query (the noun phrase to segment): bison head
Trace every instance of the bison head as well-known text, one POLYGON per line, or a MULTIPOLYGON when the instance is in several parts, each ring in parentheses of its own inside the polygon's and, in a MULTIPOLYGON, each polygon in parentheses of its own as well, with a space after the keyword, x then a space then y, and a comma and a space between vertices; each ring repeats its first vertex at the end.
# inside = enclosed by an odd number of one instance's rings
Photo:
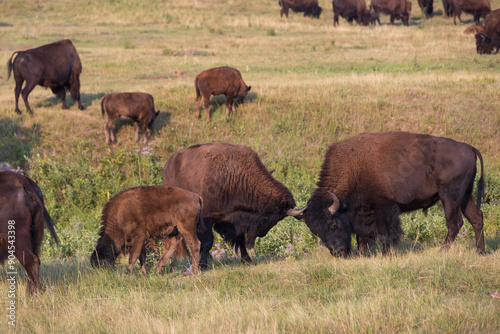
POLYGON ((242 87, 238 93, 237 97, 238 101, 240 104, 243 103, 243 102, 246 97, 248 93, 251 89, 251 86, 248 86, 248 88, 245 84, 244 87, 242 87))
POLYGON ((341 201, 333 194, 328 191, 322 190, 317 190, 308 202, 307 207, 304 213, 303 219, 311 231, 320 238, 323 243, 330 251, 332 255, 341 256, 346 256, 350 254, 351 250, 351 240, 352 228, 349 222, 349 213, 347 209, 346 204, 341 201))
POLYGON ((153 114, 147 126, 151 129, 155 120, 158 115, 159 115, 160 111, 153 111, 153 114))
POLYGON ((476 45, 477 53, 480 54, 491 54, 493 50, 493 47, 491 43, 491 38, 483 32, 482 32, 475 34, 476 41, 476 45))
POLYGON ((93 268, 98 268, 104 265, 114 266, 116 259, 120 253, 120 250, 116 246, 114 242, 105 234, 101 236, 94 251, 93 251, 91 255, 90 262, 93 268))

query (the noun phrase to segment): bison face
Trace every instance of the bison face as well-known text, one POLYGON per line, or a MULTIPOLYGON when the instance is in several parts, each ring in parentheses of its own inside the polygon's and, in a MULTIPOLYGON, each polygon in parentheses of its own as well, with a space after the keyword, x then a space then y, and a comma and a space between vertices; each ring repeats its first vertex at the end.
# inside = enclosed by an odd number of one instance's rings
POLYGON ((248 93, 251 89, 251 86, 248 86, 248 87, 241 89, 237 96, 238 101, 240 104, 244 102, 244 100, 246 97, 248 93))
POLYGON ((493 49, 493 47, 491 44, 491 38, 482 32, 479 33, 475 35, 476 41, 476 45, 477 53, 480 54, 491 54, 493 49))
POLYGON ((346 203, 336 198, 334 194, 320 196, 320 193, 315 193, 308 202, 307 208, 304 213, 304 221, 311 231, 320 238, 323 243, 330 251, 332 255, 339 256, 346 256, 350 254, 351 250, 351 240, 352 228, 349 219, 349 212, 346 203), (332 202, 332 197, 334 197, 332 202))
POLYGON ((153 115, 149 122, 147 126, 151 129, 155 120, 158 115, 159 115, 160 111, 155 111, 157 112, 153 112, 153 115))
POLYGON ((114 266, 116 259, 120 253, 120 252, 115 245, 115 243, 105 234, 101 236, 94 251, 93 251, 91 255, 90 262, 93 268, 98 268, 103 265, 114 266))

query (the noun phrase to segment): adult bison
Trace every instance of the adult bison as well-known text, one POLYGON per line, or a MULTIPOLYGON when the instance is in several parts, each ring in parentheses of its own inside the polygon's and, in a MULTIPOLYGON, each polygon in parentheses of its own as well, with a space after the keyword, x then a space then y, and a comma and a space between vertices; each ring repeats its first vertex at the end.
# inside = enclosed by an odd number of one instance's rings
POLYGON ((279 4, 282 8, 280 12, 280 17, 284 15, 288 18, 289 9, 296 13, 303 12, 305 17, 306 16, 314 17, 319 19, 322 9, 318 4, 318 0, 279 0, 279 4))
POLYGON ((66 89, 69 89, 71 96, 78 104, 80 110, 84 109, 80 99, 80 82, 79 77, 82 71, 82 67, 79 56, 73 44, 70 40, 66 39, 60 41, 24 51, 15 51, 7 63, 9 80, 11 71, 13 71, 16 84, 15 89, 15 111, 20 114, 21 112, 18 106, 18 100, 22 90, 22 97, 28 112, 33 112, 28 102, 28 96, 35 87, 37 85, 50 88, 55 95, 62 100, 62 109, 68 109, 65 101, 66 89), (26 81, 24 88, 22 86, 24 81, 26 81), (18 55, 12 60, 16 54, 18 55))
POLYGON ((317 235, 333 254, 345 255, 351 252, 351 234, 356 234, 361 252, 375 235, 379 237, 385 253, 398 243, 402 232, 399 214, 419 209, 426 210, 441 199, 449 231, 444 242, 447 247, 453 242, 463 223, 462 212, 474 228, 478 253, 484 253, 485 249, 483 229, 483 220, 480 205, 484 190, 483 160, 480 152, 472 146, 449 139, 420 134, 400 132, 388 132, 386 133, 365 133, 333 144, 328 148, 321 170, 317 187, 309 200, 303 216, 306 223, 313 233, 317 235), (478 183, 477 205, 472 201, 472 193, 476 170, 476 155, 481 163, 481 176, 478 183))
POLYGON ((37 184, 28 177, 9 171, 0 171, 0 263, 8 259, 8 272, 15 272, 14 255, 25 269, 28 275, 27 290, 28 294, 38 293, 40 289, 39 277, 40 269, 40 249, 44 233, 44 222, 57 244, 59 242, 54 227, 54 223, 44 205, 43 195, 37 184))
POLYGON ((500 9, 496 9, 488 14, 485 19, 484 31, 480 32, 475 35, 476 42, 477 53, 482 54, 487 54, 498 53, 500 49, 500 9))
POLYGON ((252 263, 251 259, 247 252, 247 248, 253 247, 257 237, 264 237, 272 227, 287 216, 299 216, 303 210, 294 210, 295 204, 294 198, 288 189, 273 177, 263 164, 257 153, 248 147, 223 143, 213 143, 192 146, 178 151, 172 155, 166 163, 163 172, 163 185, 180 187, 198 194, 204 199, 203 218, 207 231, 198 234, 201 243, 201 254, 200 267, 206 268, 210 249, 213 243, 213 236, 212 227, 229 242, 240 249, 242 261, 252 263))
MULTIPOLYGON (((421 8, 422 12, 425 16, 426 18, 430 18, 432 16, 433 10, 433 4, 434 0, 418 0, 419 7, 421 8)), ((446 1, 448 0, 443 0, 443 6, 445 2, 446 1)))
POLYGON ((351 24, 354 19, 359 25, 363 25, 367 26, 370 22, 371 15, 369 11, 366 6, 365 0, 332 0, 332 7, 334 15, 333 23, 334 27, 339 24, 339 15, 345 19, 351 24))
POLYGON ((490 0, 448 0, 450 16, 453 16, 454 23, 456 26, 456 19, 457 17, 462 24, 461 17, 462 10, 465 13, 474 15, 474 20, 476 24, 480 24, 480 17, 486 18, 484 17, 491 11, 490 0))
POLYGON ((400 19, 405 26, 409 26, 409 20, 411 12, 412 6, 411 2, 408 0, 372 0, 371 5, 373 11, 372 16, 374 25, 377 21, 381 25, 379 17, 381 12, 382 13, 390 16, 390 20, 391 24, 394 24, 395 19, 400 19))
POLYGON ((245 84, 239 71, 230 67, 218 67, 203 71, 197 75, 194 82, 196 91, 196 103, 197 117, 200 118, 200 110, 199 108, 202 96, 204 100, 203 107, 207 120, 211 121, 209 110, 208 108, 211 95, 226 95, 226 116, 229 116, 230 105, 234 114, 236 112, 235 108, 234 99, 236 98, 240 104, 242 103, 252 87, 245 84))
POLYGON ((144 141, 144 144, 147 144, 147 130, 151 128, 155 120, 159 113, 159 111, 155 111, 153 96, 147 93, 135 92, 126 92, 124 93, 114 93, 106 95, 100 100, 102 116, 107 115, 107 121, 105 125, 105 131, 106 143, 110 144, 110 137, 113 142, 116 143, 116 138, 111 128, 114 120, 118 117, 134 121, 135 135, 135 141, 138 142, 139 138, 139 130, 142 129, 144 141))
POLYGON ((116 258, 121 254, 130 253, 128 271, 131 273, 135 264, 139 258, 142 274, 146 277, 145 259, 146 253, 145 244, 148 239, 161 236, 167 238, 171 241, 158 263, 156 269, 159 273, 178 245, 184 240, 191 251, 193 262, 192 274, 197 274, 199 258, 200 242, 196 235, 196 231, 203 231, 204 227, 201 219, 202 205, 202 200, 199 195, 179 188, 159 186, 146 186, 129 189, 122 192, 110 199, 103 209, 101 227, 96 247, 91 256, 91 263, 93 267, 97 267, 101 264, 107 264, 114 265, 116 258))

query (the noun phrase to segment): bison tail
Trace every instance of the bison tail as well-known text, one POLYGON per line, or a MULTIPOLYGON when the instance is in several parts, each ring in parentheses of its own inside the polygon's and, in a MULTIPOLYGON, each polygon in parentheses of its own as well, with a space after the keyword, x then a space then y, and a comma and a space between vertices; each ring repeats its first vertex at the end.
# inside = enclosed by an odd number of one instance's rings
POLYGON ((102 98, 100 102, 101 108, 101 112, 103 117, 105 115, 104 100, 104 98, 102 98))
POLYGON ((477 192, 476 206, 480 209, 482 199, 484 196, 485 190, 484 169, 483 159, 481 153, 476 148, 472 147, 472 148, 474 152, 479 158, 481 165, 481 175, 479 181, 478 179, 477 192))
POLYGON ((55 224, 52 219, 45 207, 44 205, 43 209, 43 213, 44 219, 45 224, 49 231, 53 239, 55 240, 56 244, 59 244, 59 239, 54 228, 55 224))
POLYGON ((199 97, 200 99, 201 94, 198 84, 198 77, 196 77, 194 82, 196 91, 196 99, 197 101, 199 97))
POLYGON ((11 57, 7 63, 7 69, 8 73, 6 74, 8 75, 7 80, 9 80, 13 67, 13 63, 12 60, 15 54, 16 55, 18 53, 17 51, 13 53, 11 57))

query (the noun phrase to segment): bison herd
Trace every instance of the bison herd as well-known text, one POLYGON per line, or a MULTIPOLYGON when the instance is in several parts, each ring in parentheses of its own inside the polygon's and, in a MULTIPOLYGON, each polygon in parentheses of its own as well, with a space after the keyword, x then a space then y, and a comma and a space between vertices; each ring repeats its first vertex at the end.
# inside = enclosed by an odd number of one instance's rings
MULTIPOLYGON (((248 147, 224 143, 209 143, 192 146, 175 152, 166 163, 163 170, 163 185, 132 188, 124 191, 111 198, 103 209, 98 242, 90 258, 92 266, 113 265, 120 254, 130 254, 128 272, 132 271, 138 259, 145 276, 146 242, 152 237, 164 238, 164 251, 156 268, 159 272, 170 257, 190 253, 192 260, 191 274, 207 267, 214 238, 213 229, 240 251, 242 263, 253 263, 247 250, 253 247, 257 237, 263 237, 282 219, 291 216, 305 223, 330 251, 332 255, 346 256, 352 253, 351 236, 356 236, 358 253, 363 254, 379 240, 385 254, 398 245, 403 234, 399 214, 421 209, 425 212, 439 201, 443 206, 448 232, 443 245, 451 246, 463 224, 463 214, 473 227, 478 254, 485 253, 483 217, 480 207, 485 187, 483 161, 480 151, 468 144, 429 135, 401 132, 365 133, 330 145, 326 152, 315 189, 305 207, 298 210, 292 193, 269 172, 256 152, 248 147), (477 197, 474 203, 473 194, 477 158, 480 163, 480 177, 477 184, 477 197)), ((58 241, 53 222, 45 207, 42 192, 35 182, 28 177, 9 171, 0 171, 0 261, 18 259, 28 273, 28 293, 39 292, 40 252, 44 223, 54 239, 58 241)), ((36 85, 48 87, 61 99, 64 109, 66 88, 81 109, 79 76, 82 70, 80 59, 71 40, 63 40, 29 50, 15 52, 8 62, 8 76, 13 70, 15 81, 15 111, 19 114, 18 99, 21 94, 28 112, 32 113, 27 97, 36 85)), ((117 141, 110 128, 116 117, 133 120, 138 142, 140 128, 147 144, 147 134, 159 112, 155 110, 153 97, 147 93, 131 92, 107 94, 101 100, 102 114, 107 116, 105 127, 106 144, 117 141)), ((210 121, 208 107, 210 96, 224 94, 226 98, 226 115, 235 111, 235 101, 242 103, 251 88, 245 84, 239 71, 228 66, 204 70, 195 79, 197 117, 200 117, 200 103, 203 96, 206 120, 210 121)), ((366 25, 377 20, 380 13, 391 15, 391 23, 397 18, 408 24, 411 3, 407 0, 373 0, 369 11, 364 0, 333 0, 334 24, 338 24, 338 16, 366 25)), ((487 13, 484 26, 476 35, 478 53, 497 53, 500 48, 500 10, 489 12, 489 0, 450 0, 445 7, 447 14, 460 16, 460 11, 473 14, 477 21, 487 13), (470 2, 481 2, 482 7, 471 7, 470 2)), ((288 15, 288 9, 315 17, 322 13, 317 0, 281 0, 282 14, 288 15)), ((432 13, 432 0, 418 4, 432 13)))

